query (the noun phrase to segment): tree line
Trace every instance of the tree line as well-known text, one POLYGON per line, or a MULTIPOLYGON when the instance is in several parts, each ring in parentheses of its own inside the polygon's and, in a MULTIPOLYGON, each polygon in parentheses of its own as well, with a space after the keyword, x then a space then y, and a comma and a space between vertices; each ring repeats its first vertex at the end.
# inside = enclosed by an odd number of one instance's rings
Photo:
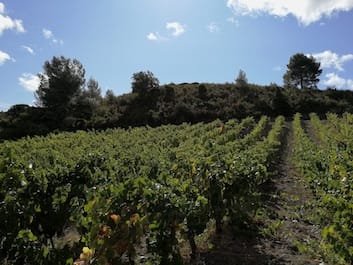
POLYGON ((273 84, 266 86, 261 86, 249 83, 245 72, 241 70, 233 83, 219 84, 194 83, 170 84, 160 85, 158 78, 151 71, 142 71, 133 74, 131 85, 132 89, 131 93, 117 96, 110 89, 103 95, 98 81, 92 78, 86 80, 84 67, 78 60, 62 57, 55 57, 44 63, 43 73, 39 74, 40 82, 39 88, 35 93, 36 102, 35 106, 21 105, 14 105, 6 112, 0 112, 0 139, 14 139, 28 135, 40 135, 58 131, 71 131, 81 129, 104 129, 114 127, 142 126, 146 125, 153 126, 164 124, 178 124, 184 122, 205 122, 217 119, 226 120, 232 118, 243 118, 247 116, 258 117, 262 115, 274 116, 281 115, 289 117, 295 112, 307 113, 314 112, 323 114, 329 111, 339 113, 353 110, 353 93, 346 91, 339 91, 332 89, 321 91, 316 89, 321 72, 320 65, 314 58, 298 53, 291 57, 285 74, 283 87, 273 84))

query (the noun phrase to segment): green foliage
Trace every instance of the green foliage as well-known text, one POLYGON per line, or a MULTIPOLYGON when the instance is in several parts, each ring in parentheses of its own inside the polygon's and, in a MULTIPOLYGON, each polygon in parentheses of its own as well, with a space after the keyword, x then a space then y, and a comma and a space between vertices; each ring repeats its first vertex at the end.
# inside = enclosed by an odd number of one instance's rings
POLYGON ((284 80, 284 84, 289 87, 299 87, 302 89, 307 88, 311 89, 313 88, 317 88, 317 84, 319 81, 319 77, 322 72, 322 69, 320 69, 320 63, 315 60, 312 56, 308 57, 302 53, 298 53, 291 56, 289 63, 287 66, 287 70, 283 78, 284 80))
POLYGON ((69 131, 93 129, 103 129, 119 127, 126 128, 133 126, 158 126, 164 124, 173 124, 207 122, 217 119, 225 121, 233 118, 240 119, 250 116, 259 118, 263 115, 274 117, 281 115, 290 117, 297 112, 307 115, 313 111, 321 116, 328 112, 336 113, 353 112, 353 92, 330 89, 325 91, 305 89, 301 90, 294 87, 301 83, 304 87, 311 88, 315 86, 317 78, 313 73, 317 70, 317 74, 321 73, 319 64, 311 59, 299 54, 293 57, 289 65, 297 67, 292 70, 288 69, 286 76, 291 87, 282 88, 274 84, 267 86, 261 86, 247 83, 246 74, 241 70, 235 84, 229 84, 189 83, 160 85, 158 80, 150 71, 134 73, 132 80, 132 93, 117 96, 109 89, 104 97, 100 96, 101 91, 98 82, 93 79, 89 80, 85 86, 83 66, 76 60, 68 59, 64 57, 56 57, 44 64, 44 72, 41 76, 41 85, 36 94, 40 107, 23 106, 16 106, 0 116, 0 139, 17 139, 24 136, 43 135, 55 131, 69 131), (299 57, 300 61, 296 66, 294 57, 299 57), (305 73, 301 73, 298 69, 305 69, 305 73))
POLYGON ((182 237, 189 241, 194 255, 196 251, 195 236, 201 234, 212 218, 221 226, 226 215, 234 226, 242 226, 257 210, 256 196, 258 187, 271 176, 271 166, 274 162, 280 145, 279 141, 284 121, 283 117, 278 118, 267 135, 270 119, 264 116, 257 124, 253 118, 244 119, 241 123, 233 119, 224 124, 219 121, 206 124, 187 125, 144 128, 108 130, 100 133, 90 132, 66 133, 25 139, 14 142, 4 142, 0 147, 0 229, 1 244, 0 263, 13 264, 67 264, 76 259, 84 264, 146 264, 181 264, 181 259, 178 240, 182 237))
POLYGON ((82 64, 78 60, 74 59, 72 60, 62 56, 60 57, 53 57, 51 61, 46 61, 43 67, 44 73, 39 74, 40 82, 39 88, 36 92, 37 104, 60 114, 63 112, 66 114, 71 103, 82 91, 83 86, 85 82, 85 71, 82 64))
POLYGON ((248 80, 246 76, 246 74, 243 70, 239 70, 238 76, 236 77, 235 82, 236 85, 242 87, 247 85, 248 84, 248 80))
MULTIPOLYGON (((86 87, 72 102, 72 109, 69 116, 73 117, 75 122, 84 121, 85 123, 94 120, 99 116, 99 112, 102 108, 103 103, 103 99, 101 95, 101 89, 98 82, 94 79, 90 78, 87 83, 86 87)), ((77 128, 79 129, 85 129, 84 128, 77 128)))
POLYGON ((353 92, 347 91, 329 90, 325 91, 288 88, 282 88, 274 85, 270 86, 260 86, 249 84, 245 87, 241 88, 233 84, 168 84, 145 94, 141 96, 137 93, 131 93, 117 96, 109 90, 103 98, 92 96, 87 87, 72 103, 70 112, 66 114, 62 121, 58 121, 58 115, 43 108, 30 107, 18 108, 15 112, 10 111, 0 116, 0 139, 16 139, 23 136, 42 135, 55 130, 102 129, 117 127, 142 126, 146 125, 157 126, 164 124, 179 124, 185 122, 195 123, 200 122, 207 122, 217 119, 226 120, 234 118, 240 119, 250 116, 259 118, 263 115, 274 117, 281 115, 289 117, 294 113, 299 112, 305 115, 314 112, 321 116, 328 112, 332 112, 340 114, 346 111, 353 112, 353 92))
POLYGON ((154 89, 158 89, 159 87, 159 80, 154 76, 152 72, 148 71, 144 72, 142 71, 140 72, 134 73, 132 79, 132 92, 135 93, 143 94, 148 92, 154 89))
POLYGON ((300 122, 300 115, 296 114, 294 122, 295 136, 296 140, 295 147, 296 163, 312 189, 314 196, 314 203, 316 211, 315 222, 319 223, 322 229, 322 240, 320 243, 320 249, 321 253, 329 264, 351 264, 353 261, 353 250, 351 242, 353 238, 352 225, 353 214, 352 207, 353 203, 352 188, 352 181, 353 165, 351 160, 353 147, 353 116, 350 114, 345 114, 339 119, 337 115, 327 114, 327 122, 322 122, 316 114, 312 114, 310 121, 315 133, 312 137, 316 137, 317 143, 314 143, 306 134, 302 128, 300 122))

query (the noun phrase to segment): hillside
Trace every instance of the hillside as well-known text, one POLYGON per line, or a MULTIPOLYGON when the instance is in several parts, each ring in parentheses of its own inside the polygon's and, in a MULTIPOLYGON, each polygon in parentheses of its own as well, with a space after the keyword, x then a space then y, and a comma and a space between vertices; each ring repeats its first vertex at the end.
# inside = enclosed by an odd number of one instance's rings
POLYGON ((14 139, 29 135, 43 135, 53 131, 73 131, 79 129, 101 129, 121 127, 126 128, 130 126, 158 126, 164 124, 179 124, 185 122, 195 123, 211 121, 217 119, 225 121, 232 118, 244 118, 248 116, 258 117, 265 115, 272 117, 280 115, 290 117, 295 113, 301 113, 305 116, 312 112, 316 113, 321 116, 328 112, 336 113, 353 112, 353 92, 328 89, 323 91, 319 90, 290 88, 283 88, 275 85, 263 86, 248 84, 239 85, 233 84, 203 84, 195 83, 185 84, 172 84, 164 85, 142 93, 132 93, 116 96, 109 90, 103 98, 100 94, 77 99, 63 111, 59 112, 44 108, 40 108, 23 105, 16 105, 12 107, 5 113, 0 113, 0 139, 14 139))

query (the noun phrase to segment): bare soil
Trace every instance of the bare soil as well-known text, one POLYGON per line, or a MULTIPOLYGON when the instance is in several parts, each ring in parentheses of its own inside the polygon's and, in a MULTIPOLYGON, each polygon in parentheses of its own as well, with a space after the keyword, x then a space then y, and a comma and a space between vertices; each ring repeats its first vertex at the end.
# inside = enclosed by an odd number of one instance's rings
POLYGON ((280 161, 276 168, 276 173, 271 182, 267 183, 263 188, 263 210, 266 214, 255 221, 259 223, 256 230, 236 233, 226 229, 221 235, 213 236, 212 241, 214 247, 212 250, 201 252, 196 264, 203 265, 287 265, 291 264, 302 265, 316 265, 323 264, 319 256, 311 251, 309 245, 314 244, 320 239, 320 231, 318 227, 310 222, 308 217, 312 214, 313 210, 310 206, 310 201, 312 194, 299 174, 293 164, 293 141, 292 124, 287 121, 285 132, 283 138, 283 145, 280 154, 280 161))

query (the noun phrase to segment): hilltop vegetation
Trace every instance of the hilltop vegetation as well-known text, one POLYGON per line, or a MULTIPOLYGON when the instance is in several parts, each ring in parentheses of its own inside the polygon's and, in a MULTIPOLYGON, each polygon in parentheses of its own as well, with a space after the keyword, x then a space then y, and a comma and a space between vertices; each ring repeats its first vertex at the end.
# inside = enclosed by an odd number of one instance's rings
POLYGON ((55 57, 44 64, 44 74, 39 75, 41 82, 36 94, 36 106, 20 105, 14 105, 6 112, 0 113, 0 139, 16 139, 24 136, 43 135, 55 131, 72 131, 80 129, 103 129, 117 127, 141 126, 145 125, 154 126, 165 124, 179 124, 185 122, 195 123, 220 119, 224 121, 233 118, 244 118, 248 116, 259 117, 263 115, 274 117, 281 115, 289 117, 298 112, 306 116, 312 112, 317 113, 321 116, 327 112, 338 113, 353 112, 353 92, 330 89, 322 91, 315 89, 320 72, 320 65, 311 58, 307 58, 302 54, 297 54, 291 58, 288 70, 284 77, 285 88, 274 84, 264 86, 248 83, 245 72, 240 71, 235 83, 218 84, 196 83, 170 84, 160 85, 158 80, 150 71, 135 73, 132 78, 132 93, 117 96, 109 89, 103 97, 98 81, 93 79, 85 80, 85 70, 80 62, 62 57, 55 57))
POLYGON ((65 117, 58 117, 57 113, 49 111, 45 108, 22 105, 16 105, 12 107, 5 113, 0 113, 0 136, 4 139, 14 139, 28 135, 43 135, 56 130, 69 131, 80 129, 103 129, 115 127, 123 127, 148 125, 153 126, 164 124, 179 124, 185 122, 195 123, 205 121, 211 121, 215 119, 227 120, 231 118, 244 118, 248 116, 259 117, 264 114, 273 117, 280 115, 290 118, 293 113, 299 112, 307 116, 311 112, 317 113, 321 116, 327 112, 338 113, 353 112, 353 93, 349 91, 340 91, 332 89, 323 91, 317 90, 302 90, 294 88, 283 88, 276 85, 262 86, 251 84, 247 84, 240 86, 236 84, 202 84, 196 83, 188 84, 172 84, 164 85, 142 94, 134 93, 116 96, 110 91, 103 97, 89 98, 70 107, 71 109, 65 117))

